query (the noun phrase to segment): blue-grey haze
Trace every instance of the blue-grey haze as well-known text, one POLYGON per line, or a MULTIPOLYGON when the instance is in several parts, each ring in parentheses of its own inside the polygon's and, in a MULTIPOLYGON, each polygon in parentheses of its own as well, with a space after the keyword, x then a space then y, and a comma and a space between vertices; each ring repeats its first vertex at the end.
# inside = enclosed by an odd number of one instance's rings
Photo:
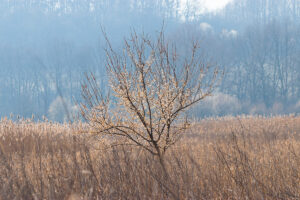
POLYGON ((62 94, 70 110, 77 110, 74 106, 74 100, 81 102, 81 86, 85 72, 94 72, 98 78, 100 87, 106 88, 107 83, 105 73, 105 55, 103 49, 105 45, 101 28, 105 30, 114 47, 119 50, 122 46, 123 38, 127 36, 132 29, 152 35, 156 34, 164 24, 168 38, 177 42, 183 55, 191 39, 199 39, 201 46, 201 52, 205 62, 215 64, 224 70, 225 74, 214 96, 204 101, 193 111, 193 115, 200 116, 235 114, 283 114, 300 112, 300 2, 296 0, 236 0, 229 4, 222 10, 216 13, 195 14, 201 5, 191 6, 186 6, 183 12, 178 0, 74 0, 0 0, 0 117, 12 114, 30 118, 33 114, 38 118, 46 116, 54 120, 62 121, 65 112, 58 97, 62 94))

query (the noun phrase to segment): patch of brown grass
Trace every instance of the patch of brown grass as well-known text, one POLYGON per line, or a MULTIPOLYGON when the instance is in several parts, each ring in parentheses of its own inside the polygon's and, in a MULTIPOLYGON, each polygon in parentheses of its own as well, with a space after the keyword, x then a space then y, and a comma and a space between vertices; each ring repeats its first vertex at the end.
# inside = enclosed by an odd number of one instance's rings
POLYGON ((168 173, 170 178, 166 179, 159 163, 154 157, 138 148, 130 146, 119 146, 112 148, 108 148, 103 141, 82 133, 86 128, 84 124, 59 124, 47 122, 34 123, 26 120, 15 122, 3 119, 0 123, 0 199, 155 199, 300 199, 300 117, 286 116, 269 118, 257 117, 251 117, 207 119, 195 123, 192 128, 167 154, 165 159, 168 173))

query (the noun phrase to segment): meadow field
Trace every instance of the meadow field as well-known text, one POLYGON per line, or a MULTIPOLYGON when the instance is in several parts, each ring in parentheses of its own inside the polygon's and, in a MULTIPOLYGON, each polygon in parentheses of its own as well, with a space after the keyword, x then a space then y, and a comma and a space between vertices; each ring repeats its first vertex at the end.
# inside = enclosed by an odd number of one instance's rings
POLYGON ((50 122, 33 122, 29 120, 22 120, 15 122, 8 119, 2 119, 0 123, 0 199, 65 199, 69 200, 90 199, 203 199, 300 199, 300 116, 255 117, 249 116, 241 117, 227 117, 206 119, 194 122, 190 130, 183 134, 181 139, 166 153, 165 160, 167 173, 165 173, 157 159, 148 153, 135 146, 110 146, 108 141, 89 134, 88 126, 84 123, 62 124, 50 122))

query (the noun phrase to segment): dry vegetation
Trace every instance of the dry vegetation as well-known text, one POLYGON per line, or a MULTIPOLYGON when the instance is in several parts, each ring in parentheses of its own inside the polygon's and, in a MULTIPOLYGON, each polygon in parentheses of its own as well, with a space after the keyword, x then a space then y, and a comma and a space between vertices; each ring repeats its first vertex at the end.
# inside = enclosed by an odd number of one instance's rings
POLYGON ((187 133, 166 153, 165 160, 169 178, 165 178, 161 166, 155 157, 139 147, 129 146, 118 146, 111 148, 107 148, 108 141, 104 142, 99 138, 92 137, 87 134, 78 134, 86 129, 84 124, 59 124, 47 122, 34 123, 24 120, 14 123, 8 120, 1 120, 0 128, 0 199, 131 199, 300 199, 300 117, 287 116, 270 118, 256 117, 251 117, 208 119, 194 123, 191 130, 187 133))

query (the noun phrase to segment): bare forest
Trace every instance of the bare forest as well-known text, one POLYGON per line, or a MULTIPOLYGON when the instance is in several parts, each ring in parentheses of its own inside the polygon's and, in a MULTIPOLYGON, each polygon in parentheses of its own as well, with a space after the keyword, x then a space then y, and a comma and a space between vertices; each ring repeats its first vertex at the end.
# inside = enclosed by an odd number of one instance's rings
POLYGON ((214 96, 199 104, 192 114, 196 117, 203 117, 248 114, 261 114, 265 115, 299 113, 300 109, 300 75, 299 68, 300 36, 299 32, 300 6, 298 0, 241 0, 231 1, 223 9, 212 12, 207 12, 200 6, 204 3, 199 0, 183 2, 176 0, 159 1, 141 0, 130 0, 125 4, 117 0, 102 1, 86 0, 63 1, 23 0, 1 0, 0 7, 0 65, 1 69, 0 80, 0 111, 2 118, 11 114, 30 118, 34 114, 36 119, 41 119, 45 116, 52 120, 63 122, 66 118, 66 112, 57 108, 61 107, 60 98, 63 97, 68 105, 69 112, 76 111, 76 101, 81 101, 81 85, 85 72, 93 72, 99 81, 99 85, 103 89, 107 87, 107 83, 104 48, 106 43, 102 33, 101 26, 105 30, 114 48, 121 50, 124 37, 128 36, 133 28, 138 33, 143 32, 154 36, 165 23, 166 38, 177 42, 178 51, 185 52, 191 40, 198 40, 203 61, 217 66, 226 72, 214 96))

